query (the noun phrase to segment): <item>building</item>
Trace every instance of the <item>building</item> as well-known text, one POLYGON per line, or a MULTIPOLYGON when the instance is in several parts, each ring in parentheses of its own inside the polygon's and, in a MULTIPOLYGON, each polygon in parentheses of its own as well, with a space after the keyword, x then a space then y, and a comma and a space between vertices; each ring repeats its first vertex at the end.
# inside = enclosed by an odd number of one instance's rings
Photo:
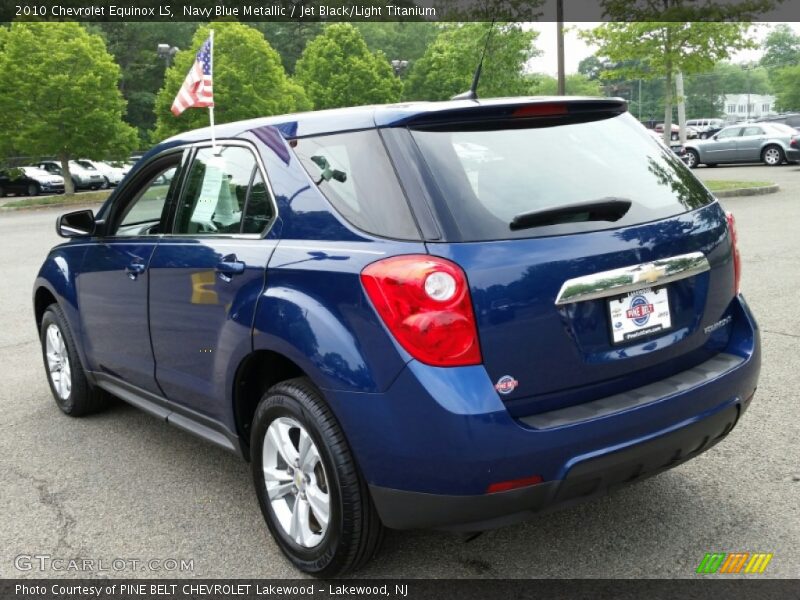
POLYGON ((726 94, 724 97, 724 108, 725 118, 727 122, 734 122, 744 120, 757 118, 777 114, 774 108, 775 102, 775 96, 771 95, 749 94, 744 93, 742 94, 726 94))

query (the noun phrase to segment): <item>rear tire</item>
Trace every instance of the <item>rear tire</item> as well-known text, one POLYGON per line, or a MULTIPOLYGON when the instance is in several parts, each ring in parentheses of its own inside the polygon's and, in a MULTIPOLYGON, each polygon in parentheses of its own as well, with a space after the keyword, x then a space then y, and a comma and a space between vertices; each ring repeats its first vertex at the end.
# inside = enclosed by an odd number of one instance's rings
POLYGON ((764 148, 761 158, 764 163, 768 166, 780 166, 783 162, 785 158, 782 148, 775 145, 771 145, 764 148))
POLYGON ((272 535, 281 550, 296 568, 317 577, 333 577, 359 568, 375 555, 383 538, 383 527, 371 499, 366 483, 361 475, 338 423, 319 392, 307 378, 297 378, 274 385, 264 396, 256 410, 251 433, 251 450, 253 478, 260 507, 272 535))
POLYGON ((79 417, 99 411, 107 405, 107 397, 104 391, 90 384, 83 370, 70 329, 62 311, 57 304, 51 304, 44 312, 40 329, 40 339, 44 364, 51 391, 58 407, 66 414, 73 417, 79 417))
POLYGON ((0 198, 2 198, 6 196, 6 192, 3 186, 0 186, 0 198))

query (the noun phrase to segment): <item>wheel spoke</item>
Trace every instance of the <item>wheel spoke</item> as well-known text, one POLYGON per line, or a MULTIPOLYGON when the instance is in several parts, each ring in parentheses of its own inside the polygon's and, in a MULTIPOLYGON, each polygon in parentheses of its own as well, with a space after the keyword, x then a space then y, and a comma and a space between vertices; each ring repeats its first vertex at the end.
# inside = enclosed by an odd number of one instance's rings
POLYGON ((310 437, 304 429, 300 429, 299 433, 298 452, 298 459, 301 467, 305 464, 307 455, 308 455, 310 449, 315 449, 310 437))
POLYGON ((310 473, 314 467, 320 460, 318 451, 315 445, 311 442, 309 437, 309 446, 306 451, 305 455, 301 455, 300 464, 301 469, 306 473, 310 473))
POLYGON ((280 482, 275 481, 267 483, 267 490, 270 501, 275 501, 283 497, 292 492, 293 484, 291 481, 285 482, 280 482))
POLYGON ((307 486, 306 493, 307 499, 314 516, 324 532, 329 520, 329 495, 321 491, 316 485, 307 486))
POLYGON ((290 527, 290 535, 299 545, 307 546, 312 539, 313 533, 310 528, 309 517, 309 503, 304 499, 298 496, 293 509, 290 527))

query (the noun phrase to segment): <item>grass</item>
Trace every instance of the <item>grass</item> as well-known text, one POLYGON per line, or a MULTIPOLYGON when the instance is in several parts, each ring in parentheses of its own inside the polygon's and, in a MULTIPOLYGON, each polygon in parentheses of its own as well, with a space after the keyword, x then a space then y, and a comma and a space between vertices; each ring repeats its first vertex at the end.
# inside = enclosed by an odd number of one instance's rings
POLYGON ((102 203, 112 193, 108 190, 101 190, 103 191, 86 192, 69 196, 65 195, 43 196, 32 197, 8 202, 0 206, 4 208, 21 208, 51 206, 58 206, 78 204, 102 203))
POLYGON ((767 187, 775 184, 771 182, 757 181, 742 181, 713 180, 703 181, 710 191, 723 191, 735 189, 767 187))

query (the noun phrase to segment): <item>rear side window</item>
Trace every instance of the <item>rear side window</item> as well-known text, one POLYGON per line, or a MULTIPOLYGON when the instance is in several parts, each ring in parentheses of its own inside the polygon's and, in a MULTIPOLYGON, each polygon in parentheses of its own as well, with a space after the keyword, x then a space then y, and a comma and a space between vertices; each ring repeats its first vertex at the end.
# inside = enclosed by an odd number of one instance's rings
POLYGON ((420 236, 406 200, 379 134, 373 130, 298 139, 293 149, 310 177, 338 212, 355 227, 368 233, 393 239, 418 240, 420 236))
POLYGON ((269 192, 252 151, 242 146, 224 146, 216 156, 210 147, 198 150, 189 171, 181 198, 178 204, 173 234, 215 234, 262 233, 274 216, 274 210, 269 192))
POLYGON ((645 129, 629 114, 594 121, 533 127, 509 124, 508 128, 480 127, 456 130, 411 130, 438 190, 431 190, 441 213, 445 212, 452 224, 448 237, 466 241, 478 241, 554 235, 621 227, 661 219, 688 211, 712 202, 713 198, 673 152, 650 138, 645 129), (632 203, 626 213, 616 221, 594 220, 590 213, 571 215, 567 221, 514 230, 510 222, 521 215, 573 204, 598 202, 603 200, 623 200, 632 203))

